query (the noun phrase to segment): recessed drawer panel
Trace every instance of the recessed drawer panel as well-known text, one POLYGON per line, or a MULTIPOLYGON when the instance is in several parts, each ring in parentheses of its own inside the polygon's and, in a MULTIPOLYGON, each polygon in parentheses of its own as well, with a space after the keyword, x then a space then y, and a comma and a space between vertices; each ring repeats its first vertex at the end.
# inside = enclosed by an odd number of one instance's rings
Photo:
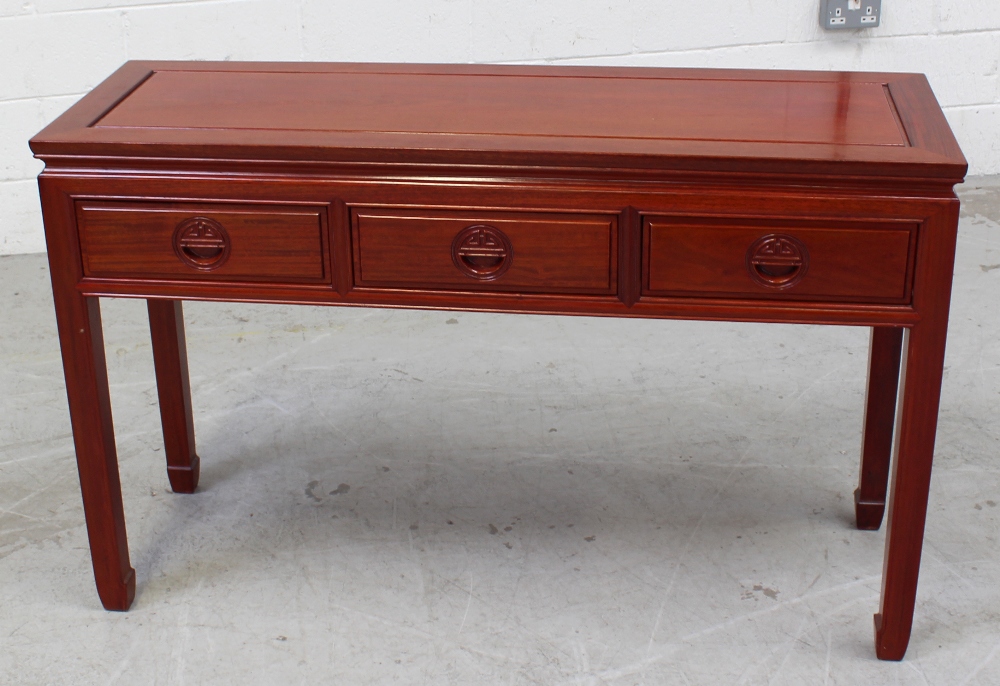
POLYGON ((80 201, 77 205, 77 218, 85 276, 97 277, 169 278, 301 283, 328 281, 324 265, 323 208, 218 204, 212 203, 104 203, 80 201))
POLYGON ((647 217, 644 223, 643 295, 664 296, 746 297, 833 300, 861 302, 908 302, 910 293, 912 256, 918 225, 914 223, 879 221, 863 222, 774 220, 673 217, 647 217))
POLYGON ((360 287, 438 290, 475 290, 560 293, 612 294, 616 291, 616 259, 617 221, 616 216, 555 213, 519 212, 393 210, 360 208, 353 211, 355 262, 355 284, 360 287))

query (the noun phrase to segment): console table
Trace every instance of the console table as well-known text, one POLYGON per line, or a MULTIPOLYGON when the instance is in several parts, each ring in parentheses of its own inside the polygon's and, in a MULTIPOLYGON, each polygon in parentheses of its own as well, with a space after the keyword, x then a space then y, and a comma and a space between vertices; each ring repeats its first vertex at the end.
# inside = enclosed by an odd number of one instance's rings
POLYGON ((96 583, 105 609, 127 610, 134 597, 110 404, 99 297, 134 297, 147 299, 169 480, 175 493, 194 492, 198 478, 181 303, 183 299, 854 325, 872 328, 859 486, 854 496, 858 529, 879 528, 892 468, 881 604, 875 619, 876 654, 883 659, 901 659, 910 640, 940 394, 959 207, 953 188, 968 168, 924 75, 624 68, 282 63, 129 62, 31 140, 31 149, 46 163, 39 184, 73 432, 96 583))

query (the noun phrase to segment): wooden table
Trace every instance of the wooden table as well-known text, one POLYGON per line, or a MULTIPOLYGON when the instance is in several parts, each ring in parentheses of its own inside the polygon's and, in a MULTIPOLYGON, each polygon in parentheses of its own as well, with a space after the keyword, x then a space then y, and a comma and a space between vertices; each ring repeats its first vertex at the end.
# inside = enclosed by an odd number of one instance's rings
POLYGON ((873 328, 856 516, 862 530, 881 526, 893 453, 881 606, 875 617, 876 653, 882 659, 902 659, 911 631, 938 411, 959 206, 952 188, 966 173, 967 164, 923 75, 673 69, 411 65, 129 62, 33 139, 30 148, 47 164, 39 182, 73 431, 98 593, 106 609, 127 610, 134 597, 109 396, 99 296, 147 298, 170 484, 176 493, 194 492, 198 478, 181 304, 183 299, 855 325, 873 328))

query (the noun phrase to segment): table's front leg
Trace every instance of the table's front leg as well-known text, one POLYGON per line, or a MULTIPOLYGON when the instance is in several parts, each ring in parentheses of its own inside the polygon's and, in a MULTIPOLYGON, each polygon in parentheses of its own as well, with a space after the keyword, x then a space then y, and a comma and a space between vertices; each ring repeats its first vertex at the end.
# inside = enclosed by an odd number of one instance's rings
POLYGON ((193 493, 197 487, 200 473, 200 461, 195 449, 195 443, 182 306, 181 301, 149 299, 147 303, 160 411, 169 480, 173 490, 178 493, 193 493))
POLYGON ((71 420, 92 559, 99 596, 105 609, 123 611, 129 608, 135 596, 135 573, 130 564, 109 392, 99 299, 81 297, 73 288, 55 288, 56 308, 71 420))
POLYGON ((855 495, 856 524, 858 529, 876 530, 880 527, 884 514, 894 428, 902 343, 903 329, 888 327, 873 327, 870 342, 869 363, 859 482, 855 495))
POLYGON ((875 617, 876 654, 880 659, 901 660, 906 650, 912 625, 925 523, 942 382, 958 222, 959 203, 954 199, 943 212, 936 213, 922 225, 916 255, 913 305, 920 319, 904 333, 901 358, 902 368, 892 464, 880 608, 875 617))
POLYGON ((39 182, 54 303, 85 515, 97 588, 103 606, 109 610, 128 610, 135 596, 135 573, 130 564, 111 407, 99 299, 81 295, 77 287, 83 275, 73 204, 56 179, 46 178, 43 174, 39 182))
POLYGON ((900 660, 907 649, 912 624, 927 507, 944 359, 946 322, 930 321, 921 323, 907 331, 904 339, 902 389, 888 508, 888 520, 880 608, 875 618, 876 653, 880 659, 900 660))

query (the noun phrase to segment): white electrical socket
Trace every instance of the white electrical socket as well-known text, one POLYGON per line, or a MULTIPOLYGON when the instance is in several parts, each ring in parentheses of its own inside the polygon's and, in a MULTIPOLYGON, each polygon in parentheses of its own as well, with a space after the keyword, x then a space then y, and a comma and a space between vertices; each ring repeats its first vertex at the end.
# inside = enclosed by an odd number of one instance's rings
POLYGON ((880 25, 881 7, 881 0, 822 0, 820 11, 820 25, 827 29, 871 28, 880 25))

